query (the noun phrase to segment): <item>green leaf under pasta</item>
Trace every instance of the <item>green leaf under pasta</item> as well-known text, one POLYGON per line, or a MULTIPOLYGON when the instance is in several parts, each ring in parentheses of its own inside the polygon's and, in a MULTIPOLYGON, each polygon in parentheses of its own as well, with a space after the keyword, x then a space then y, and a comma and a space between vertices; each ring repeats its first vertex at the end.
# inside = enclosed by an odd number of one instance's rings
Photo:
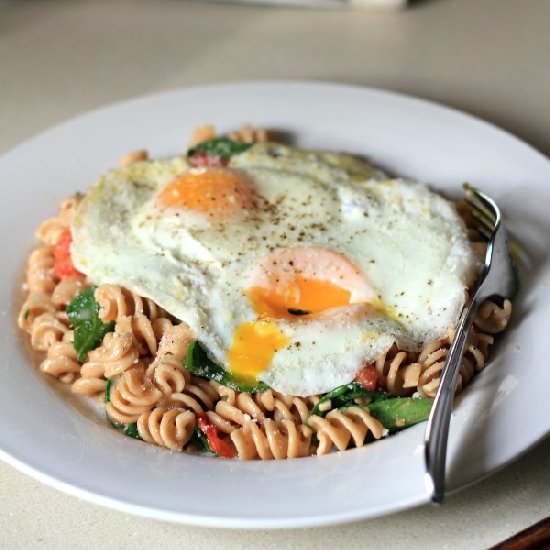
POLYGON ((322 397, 319 402, 312 410, 309 414, 324 417, 330 410, 353 406, 357 406, 359 401, 363 401, 369 403, 390 399, 393 397, 391 394, 380 391, 375 392, 365 390, 357 381, 352 383, 340 386, 322 397), (330 407, 323 411, 324 405, 330 402, 330 407))
POLYGON ((99 305, 95 298, 95 294, 96 287, 90 287, 77 295, 67 306, 67 314, 74 328, 74 347, 77 354, 78 360, 82 363, 86 361, 88 356, 88 352, 98 347, 107 333, 113 331, 115 326, 115 322, 103 323, 99 318, 99 305))
POLYGON ((370 414, 375 418, 387 429, 391 432, 402 430, 427 419, 432 405, 432 399, 405 397, 397 397, 385 392, 379 391, 374 392, 365 390, 359 383, 354 382, 339 387, 322 397, 319 402, 309 414, 323 417, 332 410, 344 410, 350 407, 357 406, 368 408, 370 414))
POLYGON ((109 403, 110 401, 110 395, 112 383, 112 380, 108 379, 107 379, 104 397, 104 401, 105 403, 109 403))
POLYGON ((429 415, 433 400, 428 398, 394 397, 394 398, 369 404, 368 407, 369 413, 380 422, 387 429, 391 432, 400 431, 420 422, 427 420, 429 415))
POLYGON ((137 427, 137 423, 130 423, 132 424, 127 424, 123 429, 122 431, 124 435, 130 437, 134 439, 142 440, 137 427))

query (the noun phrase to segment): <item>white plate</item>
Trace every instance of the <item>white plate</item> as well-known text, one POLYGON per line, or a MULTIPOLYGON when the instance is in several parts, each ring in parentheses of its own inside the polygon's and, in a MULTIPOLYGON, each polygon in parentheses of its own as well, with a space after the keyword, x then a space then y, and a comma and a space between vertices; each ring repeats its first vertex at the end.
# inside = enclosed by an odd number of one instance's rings
POLYGON ((60 489, 97 503, 137 514, 195 524, 228 527, 284 527, 322 525, 383 514, 429 501, 424 483, 422 444, 424 424, 391 438, 363 448, 328 456, 278 462, 238 462, 171 453, 124 437, 74 410, 33 370, 22 349, 15 326, 14 295, 25 258, 33 243, 33 232, 41 220, 54 214, 61 199, 77 190, 84 190, 125 152, 146 146, 154 156, 181 152, 194 126, 214 121, 221 132, 236 128, 244 122, 292 133, 300 146, 366 153, 373 162, 396 173, 424 180, 456 196, 463 181, 473 182, 497 199, 523 252, 522 287, 509 330, 498 346, 493 361, 455 404, 449 450, 449 487, 454 490, 477 480, 517 457, 548 433, 550 417, 548 353, 548 321, 550 317, 549 264, 546 255, 550 233, 550 163, 543 156, 507 133, 469 116, 430 103, 382 91, 317 83, 266 82, 237 84, 181 90, 126 102, 78 117, 35 138, 0 159, 0 174, 4 199, 0 204, 2 284, 0 288, 0 457, 33 476, 60 489))

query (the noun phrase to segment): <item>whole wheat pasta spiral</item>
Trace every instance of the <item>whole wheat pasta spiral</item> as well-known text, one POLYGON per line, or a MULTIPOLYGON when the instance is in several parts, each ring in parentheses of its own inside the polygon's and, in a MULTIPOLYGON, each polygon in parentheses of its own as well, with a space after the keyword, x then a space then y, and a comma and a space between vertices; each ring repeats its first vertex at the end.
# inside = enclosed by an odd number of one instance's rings
POLYGON ((84 278, 80 277, 67 277, 58 282, 52 292, 51 299, 56 308, 65 312, 66 306, 82 291, 88 286, 84 278))
POLYGON ((308 426, 312 428, 316 433, 319 443, 317 450, 318 455, 325 454, 330 451, 333 444, 339 451, 346 450, 351 440, 356 447, 362 447, 369 432, 376 439, 380 439, 383 435, 384 429, 381 423, 376 419, 370 415, 367 409, 360 407, 350 407, 344 410, 333 410, 328 413, 325 418, 318 416, 311 416, 308 421, 308 426))
POLYGON ((43 293, 51 295, 55 287, 57 280, 54 271, 54 258, 52 246, 40 246, 31 253, 27 262, 26 283, 28 288, 31 293, 43 293))
POLYGON ((156 305, 154 301, 148 298, 143 298, 132 292, 122 287, 115 285, 100 285, 95 292, 95 297, 100 307, 99 316, 103 322, 118 321, 121 317, 132 316, 137 313, 141 313, 150 320, 169 316, 163 309, 156 305))
POLYGON ((129 369, 136 366, 139 360, 139 353, 134 346, 132 334, 127 332, 123 333, 112 332, 105 335, 102 344, 96 349, 88 353, 88 360, 82 367, 82 376, 97 377, 103 376, 107 378, 112 378, 123 373, 129 369))
POLYGON ((227 137, 234 141, 246 143, 252 143, 265 142, 269 140, 268 132, 263 128, 255 128, 249 124, 244 125, 237 131, 229 133, 227 137))
POLYGON ((311 429, 304 425, 296 425, 294 421, 285 419, 279 422, 268 418, 261 425, 251 420, 245 420, 243 427, 232 431, 230 437, 240 459, 247 460, 258 458, 263 460, 295 458, 311 455, 310 450, 312 433, 311 429))
POLYGON ((292 396, 282 394, 271 389, 269 389, 264 392, 254 394, 254 402, 261 407, 265 413, 271 413, 273 418, 277 421, 287 420, 292 421, 298 424, 306 424, 311 409, 316 406, 319 400, 319 396, 303 397, 292 396))
POLYGON ((20 310, 18 318, 18 326, 27 333, 31 333, 34 322, 36 318, 45 313, 55 314, 56 309, 50 295, 42 292, 32 292, 27 297, 20 310))
POLYGON ((36 236, 40 241, 46 245, 53 246, 58 242, 59 238, 67 226, 59 217, 54 217, 46 220, 41 224, 36 232, 36 236))
POLYGON ((502 307, 491 301, 487 300, 481 306, 477 314, 474 322, 476 327, 487 333, 494 334, 504 331, 507 326, 511 316, 512 306, 510 300, 505 300, 502 307))
POLYGON ((396 345, 393 345, 387 352, 380 354, 376 357, 374 365, 378 373, 383 376, 386 382, 387 391, 392 394, 398 396, 412 395, 417 389, 421 368, 419 363, 410 361, 410 355, 406 352, 398 350, 396 345))
POLYGON ((189 345, 193 338, 191 331, 187 324, 181 323, 177 325, 171 325, 165 329, 158 345, 158 351, 153 361, 148 368, 147 374, 164 395, 168 397, 175 393, 181 393, 190 382, 192 376, 183 365, 183 361, 189 345))
POLYGON ((211 422, 220 430, 225 433, 229 434, 236 428, 243 427, 249 419, 262 424, 266 421, 265 407, 262 403, 258 401, 257 397, 247 393, 240 392, 210 381, 210 387, 214 389, 219 400, 215 403, 215 407, 210 407, 207 413, 211 422))
POLYGON ((46 351, 55 343, 61 341, 63 337, 69 330, 69 326, 57 318, 56 315, 50 312, 46 312, 38 316, 34 321, 32 325, 31 338, 31 343, 34 349, 40 351, 46 351))
POLYGON ((194 432, 196 424, 195 414, 187 410, 180 408, 157 407, 149 411, 143 412, 139 417, 137 421, 138 432, 140 436, 144 441, 175 451, 181 451, 190 439, 194 432))
POLYGON ((148 375, 158 389, 162 392, 164 396, 181 393, 190 382, 191 378, 191 374, 183 367, 182 362, 177 356, 171 353, 162 354, 158 354, 148 368, 148 375))
MULTIPOLYGON (((501 307, 488 300, 483 303, 474 321, 474 326, 469 334, 457 384, 456 393, 460 393, 463 388, 473 377, 475 373, 481 371, 485 366, 490 347, 495 339, 491 335, 505 330, 511 315, 511 302, 507 299, 501 307)), ((421 396, 433 397, 437 391, 442 370, 448 353, 453 331, 450 331, 450 338, 442 341, 429 343, 424 346, 419 355, 418 361, 421 365, 421 372, 418 383, 418 390, 421 396)))
POLYGON ((196 338, 187 324, 182 322, 167 329, 163 334, 158 347, 158 355, 171 354, 181 361, 185 358, 189 344, 196 338))
POLYGON ((131 316, 127 316, 119 317, 114 328, 116 333, 127 333, 132 335, 134 346, 141 355, 155 355, 157 351, 157 341, 161 338, 165 331, 172 327, 171 321, 166 318, 151 319, 142 313, 138 312, 131 316))
POLYGON ((210 381, 192 375, 189 381, 181 392, 171 394, 168 398, 167 402, 173 405, 181 406, 197 412, 213 409, 219 397, 219 395, 210 381))
MULTIPOLYGON (((419 363, 421 372, 418 381, 418 390, 420 395, 424 397, 434 397, 439 386, 441 374, 449 351, 449 342, 443 345, 437 342, 425 345, 419 356, 419 363)), ((479 349, 469 340, 461 364, 456 386, 455 393, 460 393, 463 389, 471 380, 476 372, 482 370, 485 364, 485 357, 479 353, 479 349)))
POLYGON ((34 349, 40 351, 47 351, 50 345, 59 341, 68 330, 70 324, 65 310, 67 303, 84 287, 81 279, 74 278, 61 281, 54 286, 51 294, 40 292, 31 292, 21 307, 18 319, 19 328, 31 334, 31 342, 34 349))
POLYGON ((72 393, 98 398, 103 398, 106 388, 107 382, 105 378, 88 376, 90 377, 80 377, 72 384, 71 389, 72 393))
POLYGON ((124 424, 129 424, 137 421, 141 414, 150 410, 161 396, 161 392, 145 377, 145 369, 141 365, 130 369, 125 372, 114 385, 110 393, 110 401, 106 406, 106 410, 108 415, 111 420, 124 424))
POLYGON ((46 357, 39 367, 41 371, 54 377, 66 384, 72 384, 78 377, 80 370, 80 366, 73 343, 73 331, 67 331, 60 342, 56 342, 49 346, 46 357))

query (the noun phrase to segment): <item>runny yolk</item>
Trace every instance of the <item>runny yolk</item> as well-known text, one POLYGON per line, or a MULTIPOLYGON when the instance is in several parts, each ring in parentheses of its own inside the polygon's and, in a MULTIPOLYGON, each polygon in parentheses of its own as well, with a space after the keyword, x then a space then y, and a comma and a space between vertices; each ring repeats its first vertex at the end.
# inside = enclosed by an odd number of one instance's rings
POLYGON ((257 381, 257 376, 269 367, 275 353, 286 346, 288 340, 273 320, 265 319, 259 319, 252 322, 246 322, 239 326, 235 332, 232 346, 228 353, 229 370, 239 381, 254 385, 257 381))
POLYGON ((295 316, 288 310, 297 310, 303 313, 314 313, 337 307, 345 306, 350 304, 352 295, 350 291, 327 280, 307 279, 298 274, 287 286, 282 287, 275 285, 270 288, 258 287, 253 287, 248 291, 248 295, 258 315, 266 317, 285 318, 291 318, 295 316))
POLYGON ((358 267, 345 255, 330 249, 316 246, 297 246, 285 248, 279 248, 260 258, 251 269, 246 294, 259 316, 274 318, 296 319, 296 315, 313 314, 358 303, 373 304, 376 297, 372 289, 358 267))
POLYGON ((224 219, 232 216, 241 211, 253 208, 254 198, 253 186, 244 174, 232 169, 220 167, 209 167, 192 169, 178 176, 162 189, 156 199, 156 205, 161 208, 183 208, 204 214, 213 219, 224 219))

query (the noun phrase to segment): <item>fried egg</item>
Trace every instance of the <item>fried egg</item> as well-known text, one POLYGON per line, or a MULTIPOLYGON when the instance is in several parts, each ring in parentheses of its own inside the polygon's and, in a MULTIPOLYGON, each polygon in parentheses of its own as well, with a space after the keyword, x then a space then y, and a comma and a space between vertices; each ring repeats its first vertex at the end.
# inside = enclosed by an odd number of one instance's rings
POLYGON ((363 161, 346 155, 302 151, 278 144, 256 144, 243 153, 233 156, 227 166, 189 167, 184 157, 142 162, 110 171, 92 186, 74 218, 72 254, 75 266, 97 284, 118 284, 152 300, 189 325, 212 358, 236 378, 249 383, 260 381, 283 393, 303 396, 327 392, 352 380, 359 369, 395 344, 402 350, 417 351, 423 343, 445 337, 456 322, 464 303, 465 289, 471 286, 480 268, 454 205, 422 184, 399 178, 389 178, 363 161))

